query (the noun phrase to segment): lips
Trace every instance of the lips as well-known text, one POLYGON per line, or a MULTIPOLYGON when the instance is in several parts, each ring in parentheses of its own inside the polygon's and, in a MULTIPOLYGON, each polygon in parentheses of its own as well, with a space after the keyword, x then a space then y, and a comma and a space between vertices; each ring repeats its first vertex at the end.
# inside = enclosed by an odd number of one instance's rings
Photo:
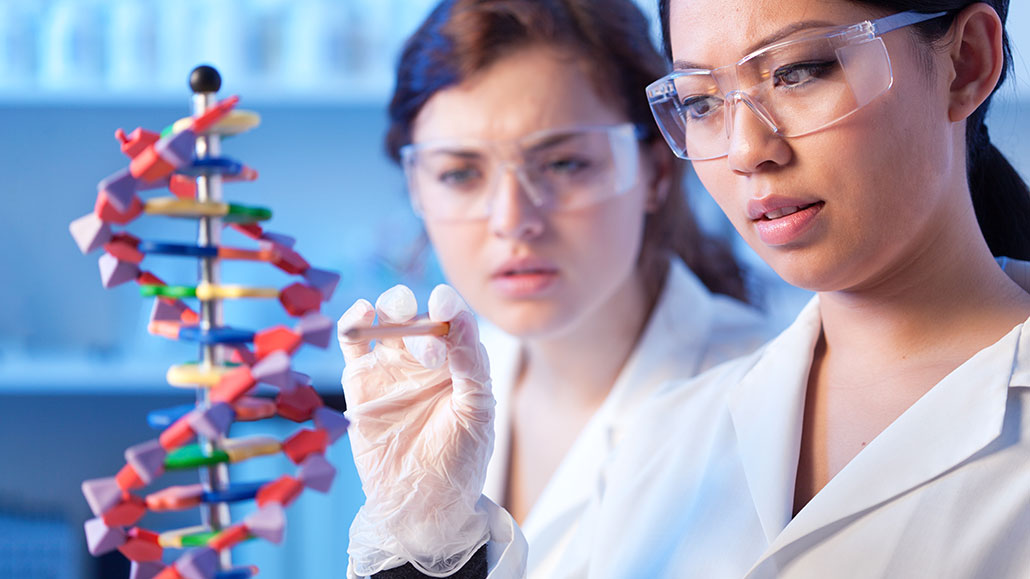
POLYGON ((784 217, 823 202, 816 199, 790 198, 770 195, 762 198, 754 198, 748 201, 746 211, 748 218, 752 220, 772 220, 784 217))
POLYGON ((763 198, 750 200, 747 204, 747 214, 762 242, 770 246, 785 245, 799 240, 810 227, 826 203, 820 200, 768 196, 763 198))
POLYGON ((559 276, 559 271, 556 265, 545 259, 533 257, 524 257, 509 260, 504 263, 493 272, 490 279, 491 285, 504 296, 515 298, 535 297, 541 295, 556 282, 559 276))
POLYGON ((812 206, 814 203, 812 204, 807 204, 796 206, 785 207, 767 212, 762 216, 763 219, 768 220, 774 220, 797 212, 812 206))

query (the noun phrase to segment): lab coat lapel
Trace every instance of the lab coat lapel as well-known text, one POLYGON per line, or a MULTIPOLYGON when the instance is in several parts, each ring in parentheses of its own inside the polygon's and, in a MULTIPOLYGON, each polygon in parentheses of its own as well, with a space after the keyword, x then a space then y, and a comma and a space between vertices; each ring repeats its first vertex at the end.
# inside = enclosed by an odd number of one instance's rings
POLYGON ((802 311, 794 323, 768 345, 758 361, 737 385, 729 391, 729 408, 748 485, 765 535, 771 543, 791 520, 794 490, 802 429, 806 388, 815 345, 822 331, 817 298, 813 298, 802 311))
POLYGON ((603 484, 602 471, 605 462, 639 405, 666 381, 696 374, 711 330, 712 318, 712 297, 697 278, 678 259, 670 262, 670 269, 666 284, 644 331, 604 402, 584 428, 522 526, 531 543, 540 542, 551 544, 546 535, 550 532, 562 534, 569 525, 563 520, 586 505, 603 484), (586 480, 597 484, 582 484, 586 480))
POLYGON ((996 439, 1001 433, 1010 383, 1025 383, 1030 376, 1026 369, 1020 367, 1020 360, 1030 360, 1030 338, 1027 334, 1027 324, 1022 324, 991 346, 981 351, 942 380, 872 441, 815 496, 784 530, 767 551, 763 560, 789 544, 819 529, 885 502, 927 482, 958 465, 996 439))

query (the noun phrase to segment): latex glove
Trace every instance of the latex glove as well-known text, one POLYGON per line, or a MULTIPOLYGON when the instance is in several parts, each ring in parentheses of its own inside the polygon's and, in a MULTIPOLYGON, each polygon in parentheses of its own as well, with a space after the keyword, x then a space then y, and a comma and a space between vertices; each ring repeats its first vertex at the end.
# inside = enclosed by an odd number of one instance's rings
POLYGON ((442 576, 458 570, 488 538, 486 509, 478 505, 493 444, 494 401, 490 388, 488 361, 473 316, 456 291, 444 284, 433 289, 427 306, 430 320, 451 322, 447 337, 409 337, 380 340, 372 350, 368 342, 349 342, 342 333, 354 326, 371 326, 377 313, 381 325, 408 321, 417 314, 417 304, 412 291, 404 286, 396 286, 380 295, 375 308, 365 300, 358 300, 338 321, 340 345, 346 362, 342 382, 347 403, 348 433, 366 500, 351 526, 349 552, 353 571, 362 577, 409 562, 425 574, 442 576))

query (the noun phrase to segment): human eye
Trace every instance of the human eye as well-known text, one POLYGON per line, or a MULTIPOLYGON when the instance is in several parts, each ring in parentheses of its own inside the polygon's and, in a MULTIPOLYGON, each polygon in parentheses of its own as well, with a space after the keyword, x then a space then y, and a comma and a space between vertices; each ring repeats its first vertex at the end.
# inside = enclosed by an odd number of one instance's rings
POLYGON ((777 68, 773 74, 774 85, 780 87, 791 89, 800 87, 810 82, 824 78, 830 75, 837 66, 837 61, 821 60, 795 63, 777 68))
POLYGON ((680 106, 688 120, 699 121, 711 117, 720 107, 722 100, 710 95, 691 95, 681 100, 680 106))
POLYGON ((563 156, 550 159, 544 163, 543 169, 550 173, 564 175, 572 175, 587 170, 592 164, 590 160, 584 157, 570 156, 563 156))
POLYGON ((440 184, 453 189, 471 189, 478 183, 482 176, 479 169, 470 165, 440 169, 435 180, 440 184))

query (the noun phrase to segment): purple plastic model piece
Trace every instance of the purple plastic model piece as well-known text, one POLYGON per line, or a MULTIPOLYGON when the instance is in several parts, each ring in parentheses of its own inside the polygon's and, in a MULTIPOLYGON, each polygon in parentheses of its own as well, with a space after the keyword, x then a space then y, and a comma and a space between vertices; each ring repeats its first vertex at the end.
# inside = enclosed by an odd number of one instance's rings
POLYGON ((164 564, 157 562, 143 562, 133 561, 130 570, 130 579, 152 579, 165 568, 164 564))
POLYGON ((322 348, 326 348, 331 340, 333 326, 333 322, 328 318, 316 312, 305 315, 294 328, 300 334, 303 341, 309 344, 322 348))
POLYGON ((291 358, 286 352, 280 351, 275 351, 265 357, 259 362, 251 368, 251 373, 256 381, 272 385, 281 389, 290 387, 292 383, 291 371, 290 370, 291 358))
POLYGON ((111 254, 106 253, 99 258, 99 265, 103 286, 109 288, 134 280, 139 276, 140 271, 137 266, 129 262, 119 260, 111 254))
POLYGON ((69 230, 81 252, 87 254, 101 247, 111 239, 112 233, 109 224, 103 221, 92 212, 71 222, 69 226, 69 230))
POLYGON ((314 423, 318 428, 326 431, 329 436, 329 444, 334 443, 346 432, 349 422, 342 414, 330 408, 322 406, 314 411, 314 423))
POLYGON ((159 440, 155 439, 129 447, 125 451, 125 459, 145 484, 149 484, 155 479, 161 476, 164 471, 164 461, 168 452, 163 448, 159 440))
POLYGON ((216 551, 209 547, 199 547, 188 551, 181 556, 175 563, 175 570, 185 579, 212 579, 218 568, 218 555, 216 551))
POLYGON ((117 211, 124 212, 129 209, 139 187, 139 181, 131 175, 129 168, 124 168, 102 180, 98 185, 98 191, 103 191, 111 204, 117 211))
POLYGON ((115 477, 109 477, 105 478, 85 480, 81 485, 82 491, 93 513, 98 517, 102 515, 111 508, 117 505, 121 502, 123 490, 118 486, 115 477))
POLYGON ((223 402, 219 402, 206 409, 198 408, 190 412, 187 419, 190 426, 196 433, 207 438, 214 439, 225 434, 235 417, 235 413, 230 404, 223 402))
POLYGON ((118 527, 109 527, 103 522, 103 518, 88 519, 84 525, 88 549, 91 555, 98 556, 113 551, 126 542, 126 535, 122 528, 118 527))
POLYGON ((268 503, 263 507, 246 518, 245 517, 244 523, 251 534, 262 538, 276 544, 281 542, 284 534, 285 522, 285 516, 282 506, 277 503, 268 503))
POLYGON ((323 301, 328 301, 334 292, 340 280, 340 275, 337 273, 309 267, 302 275, 309 284, 319 290, 323 297, 323 301))
POLYGON ((310 488, 323 493, 327 493, 330 489, 337 471, 321 454, 311 454, 302 462, 299 477, 306 487, 310 488))

